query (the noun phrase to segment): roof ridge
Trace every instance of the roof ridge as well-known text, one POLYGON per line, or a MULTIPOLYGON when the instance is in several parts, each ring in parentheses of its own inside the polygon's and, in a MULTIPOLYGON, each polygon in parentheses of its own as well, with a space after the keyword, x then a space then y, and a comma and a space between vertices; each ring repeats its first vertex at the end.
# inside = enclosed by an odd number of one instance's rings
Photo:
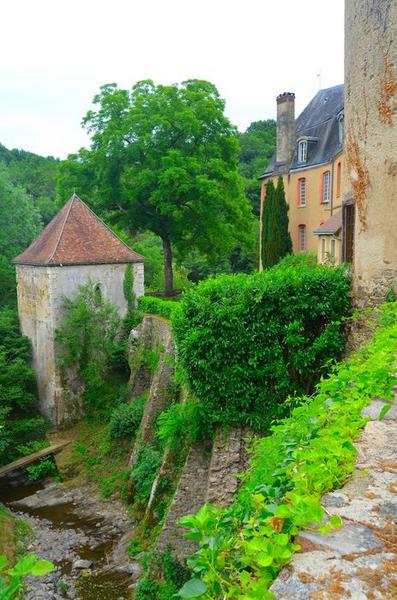
POLYGON ((65 218, 62 225, 61 230, 59 234, 58 239, 55 245, 54 249, 52 253, 47 260, 49 262, 52 260, 59 246, 62 237, 64 232, 65 226, 67 221, 73 204, 76 196, 74 193, 70 200, 70 205, 66 213, 65 218))
POLYGON ((99 222, 109 231, 114 238, 115 240, 120 242, 131 252, 133 252, 143 258, 143 256, 138 253, 137 253, 130 248, 120 237, 115 234, 112 230, 94 211, 78 196, 74 192, 73 197, 73 199, 76 198, 82 203, 99 222))

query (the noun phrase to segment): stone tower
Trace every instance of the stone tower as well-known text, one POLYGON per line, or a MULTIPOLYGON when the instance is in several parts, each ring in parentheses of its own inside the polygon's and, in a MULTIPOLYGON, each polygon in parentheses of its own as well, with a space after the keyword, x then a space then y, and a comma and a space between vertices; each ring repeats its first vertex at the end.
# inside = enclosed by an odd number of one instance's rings
POLYGON ((344 243, 351 246, 353 257, 353 279, 355 296, 358 305, 375 304, 382 300, 390 289, 396 289, 397 272, 397 0, 345 0, 345 126, 346 170, 345 191, 347 188, 346 207, 355 217, 344 219, 344 243))
POLYGON ((56 362, 55 332, 63 317, 64 298, 74 299, 80 286, 90 280, 99 286, 102 296, 116 306, 121 317, 126 313, 127 305, 123 292, 124 272, 130 263, 133 267, 135 296, 140 297, 144 292, 144 259, 125 244, 74 194, 28 249, 16 258, 18 307, 21 332, 31 340, 33 352, 33 365, 36 372, 41 413, 56 425, 75 417, 71 396, 63 390, 56 362))

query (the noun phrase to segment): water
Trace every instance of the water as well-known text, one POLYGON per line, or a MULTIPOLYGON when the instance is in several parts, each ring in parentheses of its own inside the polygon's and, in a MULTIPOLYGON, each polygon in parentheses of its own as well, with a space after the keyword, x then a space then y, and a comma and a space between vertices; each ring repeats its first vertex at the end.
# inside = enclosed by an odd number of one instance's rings
MULTIPOLYGON (((130 598, 128 587, 131 583, 131 576, 125 573, 118 573, 109 570, 108 562, 111 551, 120 534, 116 533, 103 535, 103 519, 96 514, 85 517, 78 513, 79 504, 68 502, 51 506, 29 507, 25 506, 21 507, 12 504, 46 488, 49 482, 27 482, 20 474, 11 478, 0 478, 0 501, 21 518, 32 517, 36 520, 33 524, 38 539, 42 538, 45 549, 39 556, 51 559, 57 567, 62 581, 75 584, 78 598, 82 600, 117 600, 130 598), (73 562, 77 559, 91 560, 93 564, 90 571, 84 571, 79 578, 75 580, 75 574, 72 570, 73 562)), ((34 546, 33 553, 40 554, 34 546)), ((49 595, 48 599, 59 597, 49 595)))

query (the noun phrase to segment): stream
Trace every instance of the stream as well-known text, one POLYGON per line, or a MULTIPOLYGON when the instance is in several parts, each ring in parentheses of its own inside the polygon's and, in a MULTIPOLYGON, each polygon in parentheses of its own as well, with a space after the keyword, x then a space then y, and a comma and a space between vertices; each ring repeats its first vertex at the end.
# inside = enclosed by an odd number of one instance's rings
POLYGON ((28 482, 20 475, 0 479, 0 501, 16 516, 29 524, 33 531, 33 538, 27 542, 26 551, 52 561, 55 565, 55 571, 44 577, 30 577, 27 581, 26 600, 60 600, 64 598, 87 600, 126 600, 131 598, 131 591, 139 575, 140 564, 128 556, 128 544, 132 529, 131 520, 124 505, 115 500, 105 500, 88 486, 73 488, 49 480, 39 483, 28 482))

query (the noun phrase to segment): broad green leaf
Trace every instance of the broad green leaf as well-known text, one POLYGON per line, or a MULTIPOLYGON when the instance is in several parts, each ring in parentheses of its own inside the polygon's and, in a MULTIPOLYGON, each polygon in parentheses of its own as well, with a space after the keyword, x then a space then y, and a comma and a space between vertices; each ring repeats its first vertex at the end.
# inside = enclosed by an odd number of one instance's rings
POLYGON ((176 595, 176 597, 187 599, 194 598, 198 598, 204 594, 207 590, 207 586, 201 579, 194 578, 186 582, 176 595))
POLYGON ((0 571, 4 570, 5 568, 8 564, 8 559, 6 555, 0 555, 0 571))
POLYGON ((50 561, 44 560, 40 560, 32 567, 31 572, 31 574, 35 576, 42 576, 47 574, 53 571, 54 569, 54 565, 50 561))

